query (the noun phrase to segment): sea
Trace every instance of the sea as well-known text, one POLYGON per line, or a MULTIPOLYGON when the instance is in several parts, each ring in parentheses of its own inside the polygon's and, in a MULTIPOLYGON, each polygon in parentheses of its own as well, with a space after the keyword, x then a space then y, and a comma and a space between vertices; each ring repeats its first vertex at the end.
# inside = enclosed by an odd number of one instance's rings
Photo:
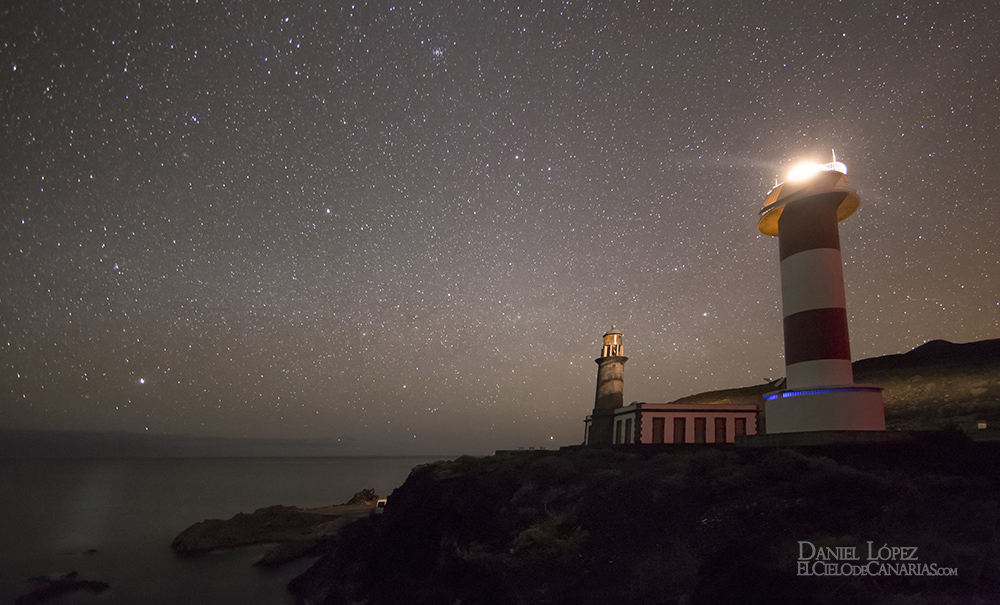
POLYGON ((278 504, 310 508, 342 503, 362 489, 373 488, 383 497, 402 484, 413 467, 446 457, 314 457, 306 458, 181 458, 0 460, 0 604, 10 603, 36 586, 30 578, 77 573, 80 579, 107 582, 110 588, 99 594, 79 591, 53 602, 80 604, 151 604, 203 603, 294 604, 285 586, 316 560, 307 558, 270 571, 252 567, 269 547, 263 545, 215 552, 195 557, 179 557, 169 548, 174 537, 189 525, 210 518, 226 519, 236 514, 278 504))

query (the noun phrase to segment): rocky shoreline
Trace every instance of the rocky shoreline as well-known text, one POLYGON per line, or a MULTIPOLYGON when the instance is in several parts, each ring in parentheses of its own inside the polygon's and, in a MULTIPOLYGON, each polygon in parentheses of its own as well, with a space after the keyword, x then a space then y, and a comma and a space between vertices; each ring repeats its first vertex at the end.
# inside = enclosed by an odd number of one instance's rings
POLYGON ((70 572, 64 575, 52 577, 44 576, 30 578, 30 582, 37 586, 32 591, 15 599, 14 605, 40 605, 53 602, 63 597, 74 593, 87 592, 94 594, 101 594, 109 588, 109 584, 102 581, 88 580, 80 578, 77 572, 70 572))
MULTIPOLYGON (((300 603, 385 605, 454 603, 595 605, 609 603, 720 605, 731 603, 830 605, 848 602, 953 605, 1000 603, 1000 442, 974 442, 958 432, 927 432, 907 441, 778 448, 699 446, 570 449, 557 452, 514 452, 483 458, 466 457, 419 467, 390 497, 384 514, 352 523, 289 588, 300 603), (916 568, 876 575, 841 573, 830 575, 802 574, 802 541, 838 552, 868 552, 865 546, 905 549, 916 568), (943 574, 922 573, 943 568, 943 574)), ((871 570, 889 561, 857 562, 871 570)))
POLYGON ((372 488, 359 492, 344 504, 309 509, 279 505, 262 508, 250 513, 240 513, 228 519, 210 519, 196 523, 182 531, 172 542, 171 547, 177 554, 184 556, 194 556, 222 549, 229 549, 258 544, 274 544, 255 565, 265 567, 275 567, 314 553, 335 536, 345 526, 372 513, 378 498, 372 488))
MULTIPOLYGON (((274 545, 253 565, 272 569, 309 556, 317 556, 331 549, 336 542, 338 533, 349 524, 371 515, 379 498, 373 489, 365 489, 355 494, 348 502, 317 508, 303 508, 279 505, 262 508, 250 513, 240 513, 228 519, 209 519, 193 524, 179 533, 170 545, 173 551, 182 557, 195 557, 219 550, 262 544, 274 545)), ((107 582, 82 578, 74 571, 62 575, 33 577, 28 580, 34 587, 14 600, 15 605, 41 605, 82 598, 73 595, 87 593, 98 595, 111 588, 107 582)))

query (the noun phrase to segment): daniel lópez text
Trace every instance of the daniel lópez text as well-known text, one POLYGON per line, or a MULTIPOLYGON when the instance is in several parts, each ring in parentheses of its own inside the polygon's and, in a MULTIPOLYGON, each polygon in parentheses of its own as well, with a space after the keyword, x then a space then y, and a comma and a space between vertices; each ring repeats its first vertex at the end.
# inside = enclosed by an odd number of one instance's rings
POLYGON ((865 545, 837 546, 817 545, 809 541, 798 541, 797 576, 827 577, 850 576, 958 576, 958 568, 939 566, 935 563, 925 563, 920 561, 917 547, 895 546, 868 541, 865 545))

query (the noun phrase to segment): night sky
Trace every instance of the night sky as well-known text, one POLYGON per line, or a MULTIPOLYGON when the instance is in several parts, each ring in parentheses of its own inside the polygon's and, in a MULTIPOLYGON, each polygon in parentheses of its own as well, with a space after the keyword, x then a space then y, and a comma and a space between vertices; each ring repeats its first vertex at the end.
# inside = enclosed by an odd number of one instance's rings
POLYGON ((1000 3, 984 1, 525 2, 243 2, 227 1, 103 2, 24 0, 0 9, 0 80, 2 228, 0 235, 0 428, 140 432, 227 437, 330 438, 401 452, 455 452, 580 443, 593 400, 601 335, 614 324, 625 333, 625 401, 666 402, 692 393, 761 383, 784 375, 777 240, 757 234, 756 216, 770 187, 800 160, 828 161, 834 148, 863 204, 841 227, 853 358, 899 353, 936 338, 960 342, 1000 337, 1000 203, 1000 3))

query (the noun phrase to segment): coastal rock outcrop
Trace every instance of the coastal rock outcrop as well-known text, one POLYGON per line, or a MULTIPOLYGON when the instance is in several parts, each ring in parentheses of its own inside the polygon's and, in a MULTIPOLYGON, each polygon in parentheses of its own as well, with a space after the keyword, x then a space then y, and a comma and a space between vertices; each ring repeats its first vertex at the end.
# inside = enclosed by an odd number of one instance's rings
POLYGON ((281 542, 298 539, 304 539, 315 534, 323 525, 332 522, 329 517, 304 511, 296 507, 279 505, 259 509, 250 514, 240 513, 227 520, 211 519, 197 523, 184 530, 176 537, 171 545, 174 551, 180 554, 193 554, 260 543, 281 542))
POLYGON ((95 594, 100 594, 109 588, 109 583, 100 581, 81 579, 77 572, 71 572, 62 576, 50 577, 46 576, 31 578, 31 582, 37 586, 30 592, 19 597, 14 601, 15 605, 38 605, 55 602, 65 596, 77 592, 87 592, 95 594))
POLYGON ((259 509, 250 514, 240 513, 227 520, 211 519, 196 523, 182 531, 173 541, 171 547, 178 554, 191 555, 209 552, 214 550, 269 543, 278 544, 257 563, 263 566, 279 565, 310 553, 315 547, 353 521, 369 515, 377 498, 373 490, 369 489, 357 493, 347 504, 310 509, 277 505, 259 509))
POLYGON ((354 496, 343 505, 347 506, 369 504, 373 504, 379 499, 374 489, 369 488, 356 493, 354 496))
POLYGON ((332 605, 364 602, 368 605, 434 603, 546 604, 665 603, 777 603, 822 605, 849 602, 906 602, 911 605, 992 603, 1000 592, 997 548, 1000 517, 1000 443, 974 442, 956 431, 920 435, 907 442, 831 445, 791 448, 747 448, 696 446, 570 449, 558 452, 516 452, 421 466, 390 496, 384 513, 345 527, 336 542, 309 570, 290 582, 289 589, 302 601, 332 605), (866 558, 857 564, 868 566, 867 545, 895 547, 921 567, 876 574, 801 574, 801 540, 866 558), (944 573, 922 573, 932 565, 944 573))

